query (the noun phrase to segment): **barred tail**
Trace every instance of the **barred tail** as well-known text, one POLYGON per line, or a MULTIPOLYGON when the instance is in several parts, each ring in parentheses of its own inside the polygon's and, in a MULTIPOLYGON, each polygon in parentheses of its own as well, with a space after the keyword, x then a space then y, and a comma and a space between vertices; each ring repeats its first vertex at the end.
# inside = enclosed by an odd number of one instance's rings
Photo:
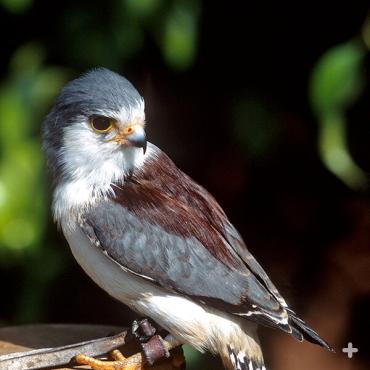
POLYGON ((248 357, 244 352, 240 351, 241 352, 236 352, 228 346, 228 349, 230 361, 233 367, 230 368, 230 370, 266 370, 266 368, 262 360, 253 359, 248 357))

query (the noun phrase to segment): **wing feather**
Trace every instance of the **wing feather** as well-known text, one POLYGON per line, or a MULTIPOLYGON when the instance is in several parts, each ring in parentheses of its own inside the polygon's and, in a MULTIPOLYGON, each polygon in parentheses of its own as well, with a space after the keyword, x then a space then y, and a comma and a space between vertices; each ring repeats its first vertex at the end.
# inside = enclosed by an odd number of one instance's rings
POLYGON ((169 291, 184 294, 198 300, 207 301, 227 307, 230 312, 248 312, 258 306, 262 307, 273 316, 279 317, 280 306, 272 296, 245 266, 241 265, 238 269, 227 266, 209 252, 195 236, 184 237, 170 233, 159 226, 139 217, 117 203, 107 200, 94 207, 82 217, 80 226, 93 243, 101 248, 113 259, 126 269, 140 276, 150 279, 169 291))
POLYGON ((246 316, 257 321, 267 321, 274 325, 285 325, 287 321, 287 312, 257 272, 257 261, 251 269, 243 253, 244 243, 230 223, 221 208, 211 195, 178 169, 165 155, 161 154, 142 171, 136 173, 122 184, 116 184, 114 188, 115 195, 110 199, 101 202, 86 211, 80 224, 86 234, 114 260, 131 272, 155 282, 167 290, 180 293, 235 314, 246 316))
POLYGON ((122 184, 115 184, 113 197, 98 203, 81 217, 81 227, 93 243, 124 268, 143 278, 148 279, 169 291, 185 295, 203 304, 205 303, 233 314, 253 320, 268 326, 276 326, 302 340, 304 335, 324 346, 325 342, 291 311, 287 309, 287 304, 260 265, 247 249, 240 235, 232 225, 219 205, 209 193, 177 168, 167 156, 152 145, 151 146, 157 153, 144 167, 141 171, 137 171, 122 184))

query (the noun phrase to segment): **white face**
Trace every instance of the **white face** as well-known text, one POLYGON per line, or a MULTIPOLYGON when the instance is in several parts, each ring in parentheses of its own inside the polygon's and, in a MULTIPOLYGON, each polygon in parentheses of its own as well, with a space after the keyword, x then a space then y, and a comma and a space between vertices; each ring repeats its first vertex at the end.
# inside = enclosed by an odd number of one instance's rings
POLYGON ((143 148, 139 148, 130 144, 130 136, 144 135, 144 104, 141 100, 137 106, 129 111, 125 110, 115 113, 101 111, 96 115, 86 118, 81 118, 81 122, 76 122, 64 128, 63 133, 62 147, 59 156, 65 175, 54 191, 54 210, 56 218, 66 209, 90 202, 94 199, 103 197, 112 191, 112 183, 123 181, 125 175, 135 168, 139 168, 144 162, 145 157, 150 153, 144 154, 143 148), (99 117, 100 121, 94 121, 94 117, 99 117), (102 117, 110 117, 105 119, 101 120, 102 117), (104 125, 106 121, 111 124, 104 125))
POLYGON ((117 181, 128 171, 134 168, 137 160, 141 158, 140 154, 144 151, 129 145, 129 142, 125 138, 131 133, 144 130, 144 108, 142 102, 137 108, 130 111, 123 110, 117 113, 100 111, 98 116, 111 118, 111 128, 107 131, 95 129, 93 120, 89 117, 66 127, 63 134, 62 159, 64 163, 64 169, 71 179, 89 178, 92 183, 97 178, 109 178, 108 182, 117 181))

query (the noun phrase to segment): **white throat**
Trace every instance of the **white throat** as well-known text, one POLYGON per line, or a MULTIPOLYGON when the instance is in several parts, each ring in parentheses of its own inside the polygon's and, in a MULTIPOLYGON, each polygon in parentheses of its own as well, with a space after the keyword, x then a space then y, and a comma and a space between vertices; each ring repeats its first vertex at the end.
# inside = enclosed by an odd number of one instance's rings
POLYGON ((76 216, 87 207, 113 194, 112 183, 123 182, 126 175, 135 169, 142 167, 147 158, 151 156, 152 151, 150 145, 145 155, 142 148, 129 147, 119 150, 103 152, 92 152, 88 145, 81 147, 73 147, 73 141, 67 141, 70 147, 64 147, 63 153, 64 163, 64 170, 67 174, 63 180, 57 184, 53 194, 53 208, 54 220, 60 223, 76 216))

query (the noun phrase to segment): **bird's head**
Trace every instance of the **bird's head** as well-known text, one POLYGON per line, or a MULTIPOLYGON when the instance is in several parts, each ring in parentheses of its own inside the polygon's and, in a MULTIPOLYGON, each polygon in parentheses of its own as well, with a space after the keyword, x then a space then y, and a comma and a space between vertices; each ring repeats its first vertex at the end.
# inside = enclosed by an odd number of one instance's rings
POLYGON ((48 164, 57 183, 69 181, 84 181, 92 186, 107 185, 115 181, 119 181, 128 173, 143 162, 146 150, 144 100, 129 81, 117 74, 106 69, 96 69, 68 83, 62 90, 53 108, 45 120, 43 129, 44 149, 47 155, 48 164))

